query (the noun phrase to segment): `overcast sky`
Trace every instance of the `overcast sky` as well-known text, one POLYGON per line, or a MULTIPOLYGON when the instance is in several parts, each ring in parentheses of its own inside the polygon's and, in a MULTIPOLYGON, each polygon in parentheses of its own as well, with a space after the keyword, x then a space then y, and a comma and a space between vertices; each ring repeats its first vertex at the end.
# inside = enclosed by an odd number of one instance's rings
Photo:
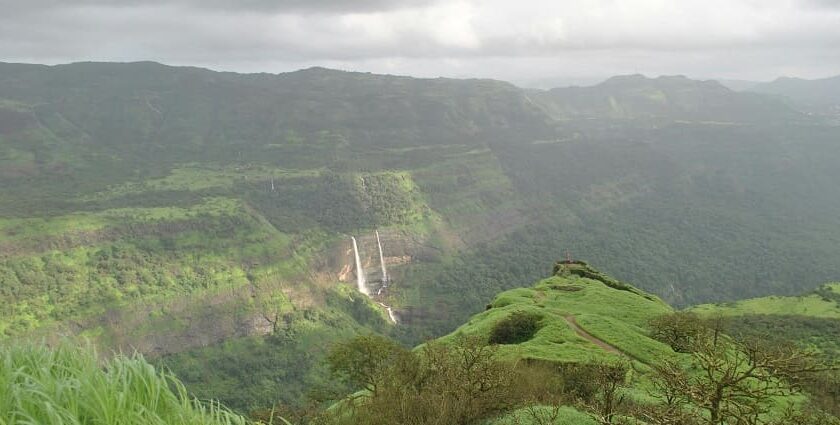
POLYGON ((816 78, 840 74, 840 0, 467 0, 463 1, 407 0, 0 0, 0 61, 46 63, 152 60, 175 65, 192 65, 243 72, 282 72, 317 65, 342 69, 423 76, 492 77, 527 85, 586 83, 617 74, 642 73, 647 75, 684 74, 692 77, 767 80, 783 75, 816 78))

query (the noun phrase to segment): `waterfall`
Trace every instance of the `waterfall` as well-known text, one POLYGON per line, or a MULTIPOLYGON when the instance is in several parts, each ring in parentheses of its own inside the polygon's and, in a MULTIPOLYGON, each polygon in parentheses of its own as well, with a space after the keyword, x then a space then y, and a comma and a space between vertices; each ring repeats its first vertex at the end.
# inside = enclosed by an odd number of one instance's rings
MULTIPOLYGON (((371 295, 367 287, 361 261, 360 254, 356 238, 352 236, 351 237, 355 259, 357 280, 357 285, 359 292, 370 298, 371 295)), ((380 295, 387 285, 387 277, 383 254, 378 232, 377 230, 376 236, 383 276, 382 286, 378 290, 376 296, 380 295)), ((394 324, 398 324, 396 315, 391 307, 381 302, 374 300, 387 311, 388 317, 394 324)))
POLYGON ((384 308, 385 308, 386 312, 387 312, 388 316, 392 323, 397 324, 398 322, 395 314, 393 311, 392 307, 389 306, 383 303, 379 302, 378 304, 384 308))
POLYGON ((351 236, 355 258, 358 291, 368 296, 370 295, 366 285, 365 279, 358 248, 357 242, 355 238, 351 236))
POLYGON ((387 285, 388 280, 387 275, 386 267, 384 259, 382 246, 379 235, 378 230, 375 233, 378 246, 379 257, 380 261, 382 276, 381 278, 383 286, 387 285))

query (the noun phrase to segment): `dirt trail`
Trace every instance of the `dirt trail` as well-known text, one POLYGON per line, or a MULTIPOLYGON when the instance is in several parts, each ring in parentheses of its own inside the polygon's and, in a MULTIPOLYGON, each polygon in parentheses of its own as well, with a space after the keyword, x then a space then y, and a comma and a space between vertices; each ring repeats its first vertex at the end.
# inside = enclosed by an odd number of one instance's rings
POLYGON ((615 347, 595 337, 587 332, 578 325, 574 316, 572 315, 568 315, 564 317, 564 318, 569 325, 578 335, 591 342, 597 345, 607 351, 618 354, 622 355, 625 354, 615 347))

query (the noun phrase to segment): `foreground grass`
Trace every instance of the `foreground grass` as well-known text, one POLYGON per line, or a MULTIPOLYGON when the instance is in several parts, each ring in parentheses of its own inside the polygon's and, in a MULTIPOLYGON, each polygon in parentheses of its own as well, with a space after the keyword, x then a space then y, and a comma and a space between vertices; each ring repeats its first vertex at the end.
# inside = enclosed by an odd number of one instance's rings
POLYGON ((190 398, 180 381, 170 374, 157 371, 140 356, 118 356, 101 363, 92 349, 63 345, 54 349, 32 346, 7 346, 0 348, 0 425, 25 424, 67 424, 138 425, 247 424, 247 420, 214 403, 204 403, 190 398))

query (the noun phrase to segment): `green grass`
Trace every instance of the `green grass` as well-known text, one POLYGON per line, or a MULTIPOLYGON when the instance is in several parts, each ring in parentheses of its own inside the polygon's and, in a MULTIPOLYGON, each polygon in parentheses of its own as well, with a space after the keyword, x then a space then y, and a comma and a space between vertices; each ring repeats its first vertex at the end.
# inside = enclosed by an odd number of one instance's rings
POLYGON ((116 208, 95 212, 82 212, 47 218, 5 219, 0 219, 0 244, 50 237, 72 236, 80 233, 101 230, 110 226, 116 226, 163 221, 183 220, 200 216, 208 216, 213 217, 241 215, 244 211, 242 201, 221 197, 211 197, 203 200, 202 202, 186 208, 176 207, 136 208, 116 208))
POLYGON ((51 425, 97 424, 120 425, 212 425, 247 424, 247 420, 212 402, 201 402, 189 397, 183 385, 171 374, 158 371, 140 356, 117 356, 101 363, 93 349, 61 345, 54 349, 36 346, 13 345, 0 348, 0 423, 7 425, 28 424, 51 425))
POLYGON ((488 336, 494 325, 516 311, 524 311, 542 316, 541 327, 531 339, 520 344, 500 345, 502 356, 515 359, 528 358, 562 362, 586 362, 599 358, 616 358, 616 355, 607 351, 579 335, 570 326, 565 317, 575 317, 579 326, 587 332, 631 357, 644 363, 650 363, 659 357, 671 353, 670 348, 648 337, 645 328, 647 322, 654 317, 671 311, 670 307, 659 301, 632 292, 614 289, 600 281, 573 276, 556 276, 540 281, 535 287, 514 289, 499 294, 491 304, 489 309, 472 317, 467 323, 445 338, 452 338, 459 334, 488 336))
POLYGON ((595 425, 596 423, 589 415, 569 406, 562 406, 557 408, 546 406, 535 406, 527 408, 522 408, 496 419, 491 420, 486 422, 485 425, 547 425, 550 423, 552 425, 595 425), (554 422, 547 421, 554 416, 554 422))
POLYGON ((733 319, 729 322, 730 332, 735 334, 766 339, 778 339, 792 341, 811 348, 815 348, 831 358, 840 359, 840 283, 829 283, 821 286, 816 290, 801 296, 783 297, 773 296, 720 304, 708 304, 692 307, 687 310, 705 316, 721 315, 733 319))
POLYGON ((83 201, 111 199, 128 195, 160 191, 200 191, 208 189, 232 189, 236 184, 257 181, 269 181, 273 176, 276 185, 283 184, 283 179, 298 177, 316 177, 322 169, 307 169, 303 170, 278 168, 265 166, 225 166, 213 167, 208 165, 194 164, 184 164, 177 168, 173 168, 167 176, 138 182, 131 182, 113 186, 103 191, 79 199, 83 201))
MULTIPOLYGON (((688 310, 703 315, 710 315, 717 314, 727 316, 758 315, 777 315, 804 316, 818 318, 840 319, 840 302, 815 294, 801 296, 787 297, 773 296, 720 304, 708 304, 692 307, 688 310)), ((840 284, 830 284, 823 287, 835 294, 840 293, 840 284)))

